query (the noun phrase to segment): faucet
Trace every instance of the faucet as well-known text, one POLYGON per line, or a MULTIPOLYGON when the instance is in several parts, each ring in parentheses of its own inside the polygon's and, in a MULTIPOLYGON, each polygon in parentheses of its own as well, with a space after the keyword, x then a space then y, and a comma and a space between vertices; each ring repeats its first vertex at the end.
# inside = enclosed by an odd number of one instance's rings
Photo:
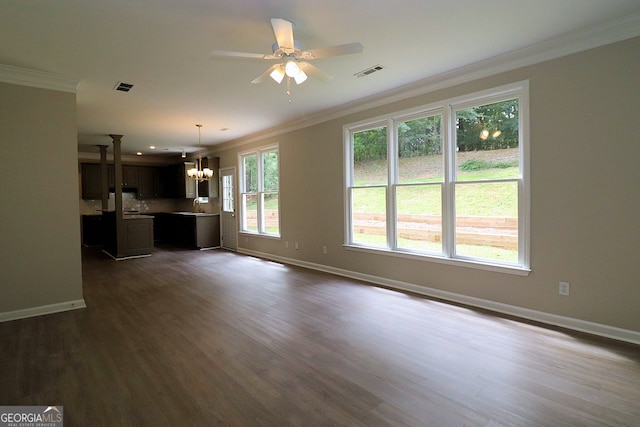
POLYGON ((195 197, 192 204, 193 206, 195 211, 198 212, 202 213, 203 211, 202 206, 198 197, 195 197), (198 205, 198 208, 195 208, 196 205, 198 205))

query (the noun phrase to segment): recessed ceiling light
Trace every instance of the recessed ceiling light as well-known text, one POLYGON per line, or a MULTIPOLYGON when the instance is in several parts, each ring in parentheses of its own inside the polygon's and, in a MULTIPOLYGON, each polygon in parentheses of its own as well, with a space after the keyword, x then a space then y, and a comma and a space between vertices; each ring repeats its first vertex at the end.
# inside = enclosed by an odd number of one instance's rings
POLYGON ((140 156, 144 153, 138 151, 136 154, 136 155, 140 156))
POLYGON ((156 146, 152 145, 148 147, 153 150, 156 149, 156 146))

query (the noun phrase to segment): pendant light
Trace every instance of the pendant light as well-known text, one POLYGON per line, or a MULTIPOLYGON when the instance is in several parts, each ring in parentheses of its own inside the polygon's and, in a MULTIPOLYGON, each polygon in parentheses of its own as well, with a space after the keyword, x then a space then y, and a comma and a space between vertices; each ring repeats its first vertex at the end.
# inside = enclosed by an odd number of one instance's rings
POLYGON ((188 170, 187 174, 189 178, 199 182, 206 181, 210 180, 213 175, 213 170, 206 168, 202 169, 202 157, 200 152, 201 136, 201 130, 202 124, 196 124, 196 127, 198 127, 198 161, 197 166, 193 168, 188 170))

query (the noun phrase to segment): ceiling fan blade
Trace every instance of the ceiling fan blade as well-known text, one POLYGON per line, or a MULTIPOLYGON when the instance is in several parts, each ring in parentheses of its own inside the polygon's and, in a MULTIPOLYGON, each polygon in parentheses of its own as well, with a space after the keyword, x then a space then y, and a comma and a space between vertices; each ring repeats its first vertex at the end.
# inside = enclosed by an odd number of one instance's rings
POLYGON ((293 34, 293 23, 289 21, 283 19, 277 18, 272 18, 271 22, 276 40, 279 48, 288 53, 292 53, 295 49, 294 39, 293 34))
POLYGON ((275 64, 265 70, 262 74, 250 82, 254 84, 261 83, 268 79, 273 71, 275 69, 281 66, 280 64, 275 64))
POLYGON ((230 51, 218 50, 214 50, 210 52, 212 56, 216 56, 229 57, 240 58, 263 59, 281 59, 270 54, 265 54, 251 53, 230 51))
POLYGON ((323 71, 311 64, 307 62, 298 62, 300 69, 306 73, 306 74, 319 80, 325 82, 331 81, 333 78, 333 76, 323 71))
POLYGON ((351 43, 324 48, 316 49, 311 50, 302 52, 301 57, 308 60, 320 58, 325 57, 345 55, 356 54, 363 52, 363 46, 360 42, 351 43))

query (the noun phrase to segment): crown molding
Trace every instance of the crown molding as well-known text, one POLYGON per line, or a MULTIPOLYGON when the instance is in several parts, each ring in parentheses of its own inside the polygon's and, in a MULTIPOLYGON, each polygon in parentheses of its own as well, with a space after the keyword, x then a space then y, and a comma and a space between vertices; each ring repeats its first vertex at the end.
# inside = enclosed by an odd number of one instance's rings
POLYGON ((0 82, 51 90, 74 93, 77 93, 78 88, 80 81, 76 79, 69 77, 53 73, 34 70, 18 67, 2 64, 0 64, 0 82))
POLYGON ((211 151, 214 152, 233 148, 256 142, 363 111, 461 84, 524 67, 544 62, 640 36, 640 12, 581 30, 576 31, 523 48, 477 62, 470 65, 446 72, 384 92, 333 108, 328 109, 284 125, 279 125, 251 135, 222 143, 211 151))
MULTIPOLYGON (((162 166, 178 164, 178 163, 186 161, 192 161, 195 159, 184 159, 176 157, 160 156, 141 156, 124 154, 120 156, 123 164, 143 165, 154 166, 162 166)), ((77 154, 79 163, 100 163, 101 159, 99 152, 89 152, 79 151, 77 154)), ((113 152, 107 152, 107 161, 111 164, 113 161, 113 152)))

